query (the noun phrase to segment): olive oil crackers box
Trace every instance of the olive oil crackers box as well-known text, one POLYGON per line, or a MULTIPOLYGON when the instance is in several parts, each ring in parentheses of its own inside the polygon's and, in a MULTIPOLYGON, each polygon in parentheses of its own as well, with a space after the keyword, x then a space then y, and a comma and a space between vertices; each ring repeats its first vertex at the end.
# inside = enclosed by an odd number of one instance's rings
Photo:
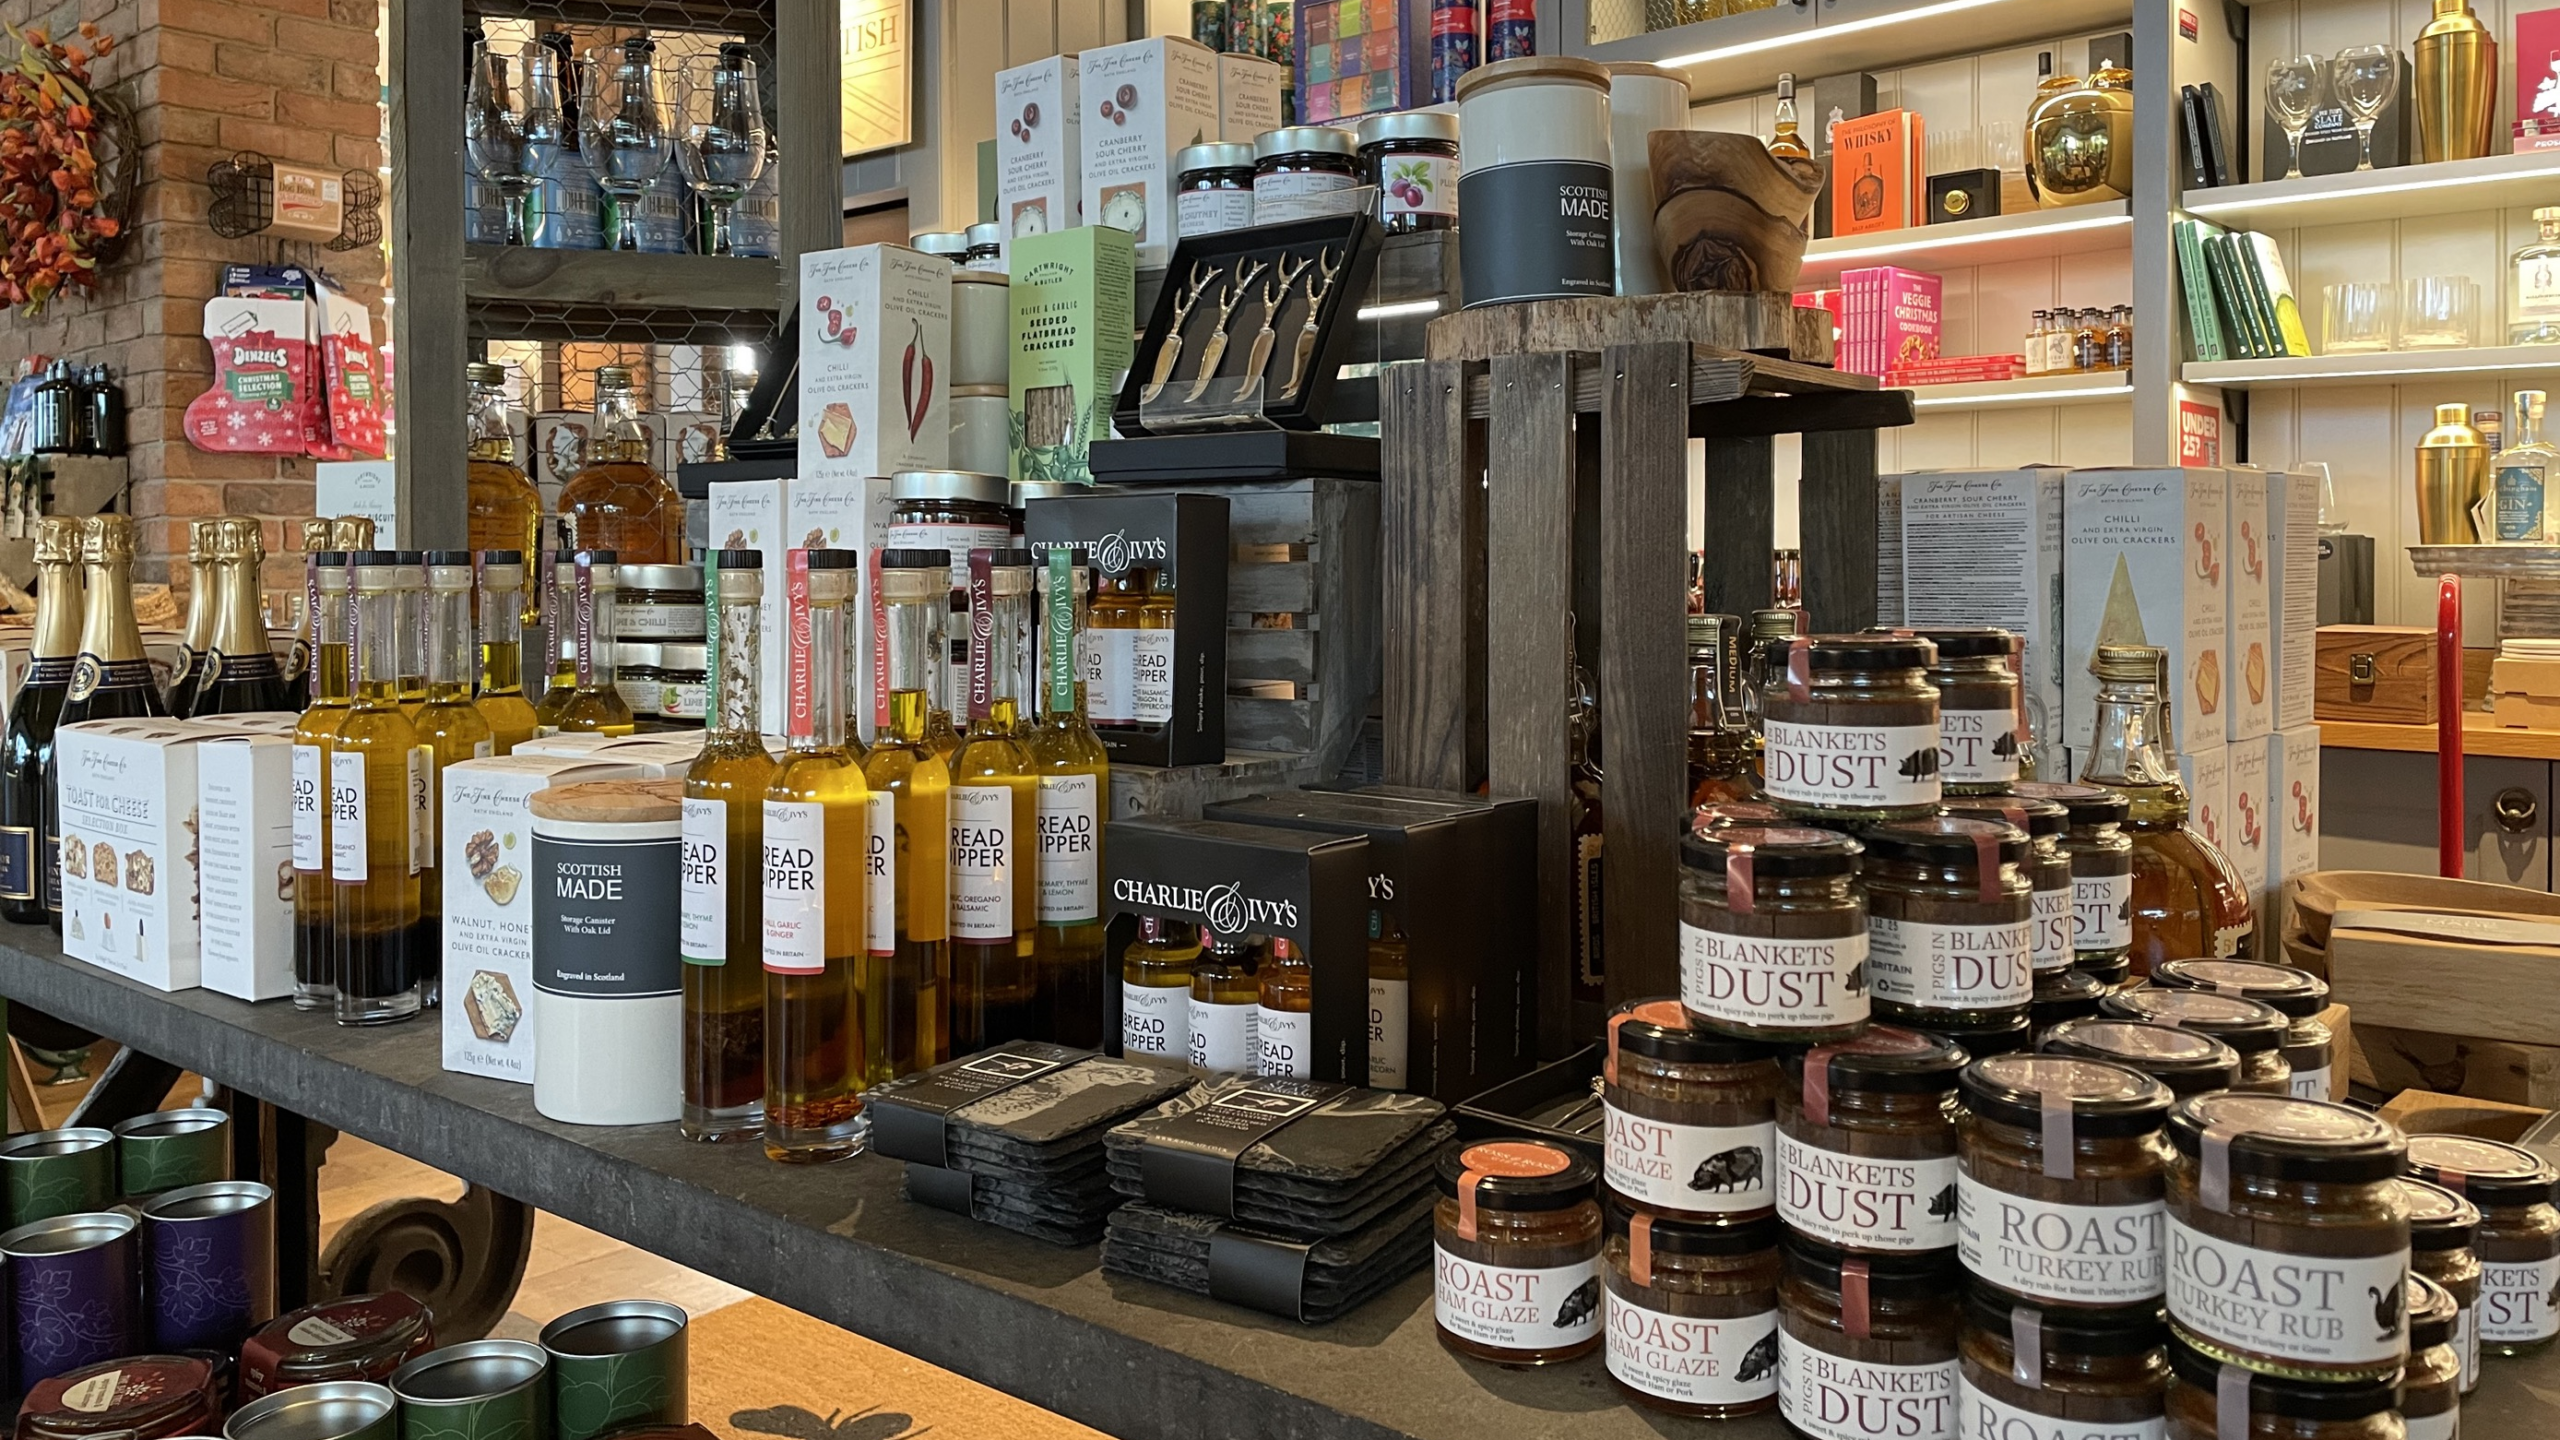
POLYGON ((949 437, 951 266, 947 260, 897 245, 877 244, 802 254, 799 273, 798 479, 860 479, 946 466, 949 437))
POLYGON ((1012 479, 1092 484, 1088 452, 1093 439, 1108 438, 1119 378, 1132 362, 1135 343, 1134 292, 1136 260, 1131 235, 1102 224, 1040 235, 1018 235, 1012 241, 1009 301, 1013 348, 1009 384, 1012 479))
POLYGON ((2086 746, 2095 715, 2097 684, 2090 667, 2097 645, 2118 643, 2157 646, 2168 652, 2173 751, 2199 750, 2224 744, 2232 691, 2227 644, 2229 493, 2226 472, 2219 468, 2103 467, 2071 471, 2066 484, 2063 631, 2064 739, 2073 746, 2086 746))

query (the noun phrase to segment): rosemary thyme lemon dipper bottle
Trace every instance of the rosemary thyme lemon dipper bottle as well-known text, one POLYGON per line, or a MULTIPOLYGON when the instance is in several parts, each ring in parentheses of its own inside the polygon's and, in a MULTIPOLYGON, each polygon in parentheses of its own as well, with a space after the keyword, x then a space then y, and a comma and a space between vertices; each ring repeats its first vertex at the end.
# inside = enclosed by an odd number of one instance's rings
POLYGON ((399 701, 399 598, 408 580, 397 552, 376 550, 353 554, 355 695, 329 746, 329 842, 336 1019, 345 1026, 404 1020, 417 1014, 423 1004, 425 963, 417 944, 427 818, 422 812, 424 753, 399 701))
POLYGON ((330 752, 353 697, 352 651, 349 641, 350 578, 346 566, 348 551, 330 549, 305 553, 305 600, 310 629, 309 701, 296 727, 290 760, 293 813, 295 1008, 332 1009, 335 999, 334 899, 330 878, 330 752))
POLYGON ((860 989, 872 1083, 915 1072, 950 1058, 949 891, 950 771, 927 737, 933 652, 948 605, 950 562, 946 551, 908 548, 880 552, 879 587, 886 624, 888 723, 879 732, 862 766, 869 793, 865 960, 860 989))
POLYGON ((847 689, 840 670, 849 642, 844 619, 860 557, 850 550, 793 550, 788 565, 786 753, 768 786, 763 809, 763 964, 767 973, 765 1147, 772 1159, 798 1163, 840 1159, 860 1149, 860 1095, 867 1070, 856 980, 865 953, 865 872, 868 792, 858 758, 848 741, 847 689))
POLYGON ((489 730, 493 755, 509 755, 518 743, 535 737, 538 724, 533 704, 524 696, 522 650, 524 630, 523 610, 526 574, 523 551, 495 548, 481 553, 478 614, 478 693, 474 703, 489 730))
POLYGON ((293 710, 283 672, 274 654, 263 616, 260 583, 265 554, 258 520, 231 517, 215 522, 207 577, 213 590, 213 617, 205 649, 194 670, 189 694, 190 716, 293 710))
POLYGON ((434 967, 441 954, 441 878, 437 863, 442 853, 442 770, 453 763, 494 754, 494 743, 488 721, 474 703, 475 645, 472 617, 473 571, 468 550, 426 552, 426 698, 413 721, 420 750, 422 789, 419 797, 427 839, 420 866, 419 962, 423 970, 434 967))
POLYGON ((761 1133, 765 1090, 765 977, 762 969, 763 895, 758 869, 764 836, 763 803, 775 766, 759 735, 762 552, 731 548, 706 554, 706 671, 712 687, 702 752, 686 772, 682 819, 680 950, 683 963, 683 1103, 679 1129, 689 1139, 718 1142, 761 1133))
POLYGON ((5 737, 0 739, 0 915, 17 924, 60 923, 61 889, 58 827, 49 804, 53 738, 77 652, 82 583, 78 558, 79 522, 71 517, 39 517, 35 534, 36 606, 30 665, 9 707, 5 737))
POLYGON ((1032 556, 1025 550, 974 551, 968 559, 971 633, 968 649, 970 718, 960 746, 950 762, 951 1045, 959 1056, 1032 1034, 1037 1023, 1032 937, 1036 913, 1036 875, 1025 863, 1034 845, 1036 784, 1031 756, 1017 733, 1022 698, 1016 692, 1019 653, 1029 640, 1032 556))
POLYGON ((1109 791, 1109 761, 1086 716, 1079 658, 1083 652, 1087 571, 1084 553, 1053 549, 1047 552, 1046 635, 1043 718, 1028 740, 1036 779, 1037 911, 1032 952, 1039 990, 1039 1035, 1058 1044, 1099 1049, 1108 966, 1100 903, 1101 838, 1109 791))

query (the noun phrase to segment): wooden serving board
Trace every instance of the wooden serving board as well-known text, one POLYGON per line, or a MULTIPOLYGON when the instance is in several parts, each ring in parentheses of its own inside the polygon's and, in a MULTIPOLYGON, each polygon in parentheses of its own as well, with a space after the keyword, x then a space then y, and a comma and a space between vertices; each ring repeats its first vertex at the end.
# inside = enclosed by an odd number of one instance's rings
POLYGON ((2560 946, 2470 944, 2343 927, 2331 931, 2326 953, 2333 997, 2367 1017, 2389 1016, 2395 1027, 2457 1036, 2543 1045, 2560 1034, 2560 946))
POLYGON ((1699 292, 1645 296, 1535 301, 1486 306, 1437 317, 1427 326, 1427 358, 1433 361, 1489 361, 1498 356, 1561 351, 1595 352, 1613 345, 1684 341, 1781 356, 1801 363, 1828 366, 1835 361, 1830 312, 1796 306, 1790 294, 1753 292, 1699 292))

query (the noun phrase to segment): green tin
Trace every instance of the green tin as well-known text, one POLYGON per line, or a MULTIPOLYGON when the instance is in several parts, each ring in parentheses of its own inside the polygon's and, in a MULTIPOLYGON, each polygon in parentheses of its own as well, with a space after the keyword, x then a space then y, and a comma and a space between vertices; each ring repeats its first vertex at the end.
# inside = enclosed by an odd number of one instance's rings
POLYGON ((117 1164, 124 1196, 139 1199, 174 1189, 232 1179, 231 1134, 227 1112, 207 1106, 158 1112, 136 1117, 115 1126, 117 1164))
POLYGON ((539 1337, 552 1371, 554 1440, 589 1440, 608 1431, 643 1425, 683 1425, 690 1419, 686 1311, 669 1303, 636 1299, 605 1302, 566 1313, 545 1327, 539 1337))
POLYGON ((83 1127, 27 1133, 0 1143, 0 1177, 5 1177, 6 1223, 11 1228, 64 1215, 106 1210, 116 1199, 114 1136, 107 1129, 83 1127))
POLYGON ((550 1413, 547 1357, 541 1346, 514 1340, 480 1340, 443 1347, 412 1360, 393 1374, 390 1387, 399 1401, 398 1440, 548 1440, 550 1413))

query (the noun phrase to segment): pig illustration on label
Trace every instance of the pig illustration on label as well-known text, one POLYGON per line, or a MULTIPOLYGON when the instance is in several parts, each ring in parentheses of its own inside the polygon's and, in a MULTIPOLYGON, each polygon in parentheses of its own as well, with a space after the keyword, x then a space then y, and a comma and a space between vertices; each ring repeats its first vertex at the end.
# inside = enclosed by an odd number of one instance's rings
POLYGON ((1763 1175, 1763 1153, 1759 1146, 1738 1146, 1708 1157, 1698 1164, 1687 1188, 1697 1191, 1733 1191, 1747 1188, 1758 1183, 1763 1175))
POLYGON ((1596 1276, 1586 1280, 1569 1294, 1559 1308, 1554 1324, 1557 1329, 1569 1329, 1589 1318, 1598 1306, 1600 1282, 1596 1276))

